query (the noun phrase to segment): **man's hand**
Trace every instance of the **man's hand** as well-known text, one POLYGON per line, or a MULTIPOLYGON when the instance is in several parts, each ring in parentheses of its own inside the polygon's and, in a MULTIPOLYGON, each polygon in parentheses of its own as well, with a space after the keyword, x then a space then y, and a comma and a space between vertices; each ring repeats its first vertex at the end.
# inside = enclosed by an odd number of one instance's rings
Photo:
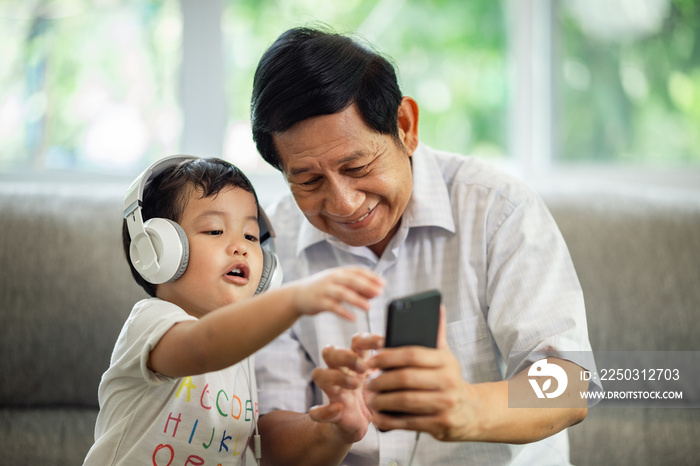
POLYGON ((314 382, 325 392, 329 399, 328 405, 312 407, 309 413, 310 417, 317 422, 334 424, 337 428, 338 434, 344 442, 354 443, 362 439, 366 433, 373 416, 365 402, 367 391, 364 381, 373 372, 365 362, 371 351, 383 347, 384 341, 382 336, 364 333, 355 335, 352 340, 351 349, 342 349, 331 346, 325 347, 322 354, 328 368, 316 368, 313 373, 314 382))
POLYGON ((368 360, 369 366, 383 372, 365 384, 368 391, 367 403, 372 413, 372 421, 379 430, 401 429, 427 432, 437 439, 445 441, 456 440, 473 437, 478 426, 478 399, 472 387, 463 381, 459 362, 451 352, 447 344, 444 320, 444 309, 442 307, 437 349, 415 346, 384 349, 368 360), (386 411, 405 413, 401 415, 385 415, 386 411))
MULTIPOLYGON (((414 346, 384 349, 366 361, 369 367, 383 372, 365 383, 368 390, 366 400, 372 416, 372 423, 382 431, 398 429, 427 432, 440 441, 478 441, 512 443, 527 443, 550 436, 582 420, 586 415, 585 403, 576 408, 545 407, 534 410, 525 408, 508 408, 508 381, 470 384, 462 379, 460 364, 447 345, 444 314, 442 309, 437 349, 414 346), (406 413, 397 416, 382 413, 388 411, 406 413)), ((572 362, 551 358, 568 373, 571 387, 565 397, 587 389, 587 383, 579 382, 581 368, 572 362)), ((527 379, 528 367, 512 378, 513 387, 522 387, 523 395, 533 397, 527 379)))

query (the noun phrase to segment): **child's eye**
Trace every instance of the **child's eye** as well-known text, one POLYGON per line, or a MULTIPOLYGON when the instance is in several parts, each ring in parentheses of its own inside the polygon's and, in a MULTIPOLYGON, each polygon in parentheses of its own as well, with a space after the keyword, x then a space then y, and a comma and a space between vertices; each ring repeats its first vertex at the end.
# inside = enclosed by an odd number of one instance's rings
POLYGON ((218 236, 224 233, 223 232, 222 230, 213 230, 211 231, 210 231, 205 232, 209 235, 214 236, 218 236))
POLYGON ((248 234, 246 234, 245 237, 248 241, 255 242, 259 241, 258 240, 258 238, 256 236, 248 234))

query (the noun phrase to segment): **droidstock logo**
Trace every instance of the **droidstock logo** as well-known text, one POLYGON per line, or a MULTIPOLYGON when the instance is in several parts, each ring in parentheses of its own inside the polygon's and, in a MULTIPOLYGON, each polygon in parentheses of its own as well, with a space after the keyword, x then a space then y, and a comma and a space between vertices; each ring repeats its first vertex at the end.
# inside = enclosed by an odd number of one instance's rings
POLYGON ((534 391, 538 398, 555 398, 561 395, 566 389, 568 382, 568 378, 566 372, 558 365, 554 363, 548 363, 546 359, 542 359, 531 366, 528 372, 528 379, 534 391), (530 377, 547 377, 541 388, 536 380, 530 377), (557 383, 555 391, 547 392, 551 387, 552 378, 556 379, 557 383))

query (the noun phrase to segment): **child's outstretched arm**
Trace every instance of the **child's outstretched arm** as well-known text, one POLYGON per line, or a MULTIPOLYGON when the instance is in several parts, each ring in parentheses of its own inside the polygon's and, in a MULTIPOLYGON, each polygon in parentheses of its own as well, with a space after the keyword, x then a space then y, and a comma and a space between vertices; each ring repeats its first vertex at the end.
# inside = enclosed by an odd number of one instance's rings
POLYGON ((198 320, 182 322, 175 325, 163 336, 150 354, 148 365, 151 370, 164 375, 174 377, 193 375, 219 370, 237 363, 266 345, 290 326, 302 315, 314 315, 324 311, 329 311, 349 320, 354 320, 355 316, 344 304, 369 311, 369 300, 380 294, 384 284, 383 280, 368 270, 357 267, 342 267, 327 270, 254 297, 222 307, 207 314, 198 320))

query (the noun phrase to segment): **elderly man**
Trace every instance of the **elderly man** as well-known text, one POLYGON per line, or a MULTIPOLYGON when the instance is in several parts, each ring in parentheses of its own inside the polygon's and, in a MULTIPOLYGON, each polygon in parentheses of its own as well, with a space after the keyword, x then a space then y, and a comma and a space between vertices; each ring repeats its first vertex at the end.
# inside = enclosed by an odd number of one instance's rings
POLYGON ((375 300, 368 314, 352 324, 330 316, 301 320, 258 355, 257 366, 264 459, 276 464, 409 464, 415 455, 414 464, 568 464, 568 439, 564 429, 582 420, 588 411, 585 402, 563 407, 509 408, 508 388, 514 383, 535 397, 527 380, 529 368, 544 357, 567 371, 570 394, 588 389, 578 373, 587 361, 561 355, 590 352, 582 292, 566 246, 544 203, 532 191, 477 159, 436 151, 418 141, 418 103, 400 92, 393 66, 383 57, 348 37, 321 30, 298 28, 284 32, 262 57, 256 72, 252 100, 253 135, 261 156, 283 173, 292 193, 269 211, 277 233, 277 248, 286 278, 299 278, 332 266, 354 264, 369 268, 386 279, 385 295, 375 300), (389 299, 433 288, 442 290, 444 309, 439 348, 407 347, 382 350, 386 305, 389 299), (265 442, 266 431, 285 442, 265 442))

